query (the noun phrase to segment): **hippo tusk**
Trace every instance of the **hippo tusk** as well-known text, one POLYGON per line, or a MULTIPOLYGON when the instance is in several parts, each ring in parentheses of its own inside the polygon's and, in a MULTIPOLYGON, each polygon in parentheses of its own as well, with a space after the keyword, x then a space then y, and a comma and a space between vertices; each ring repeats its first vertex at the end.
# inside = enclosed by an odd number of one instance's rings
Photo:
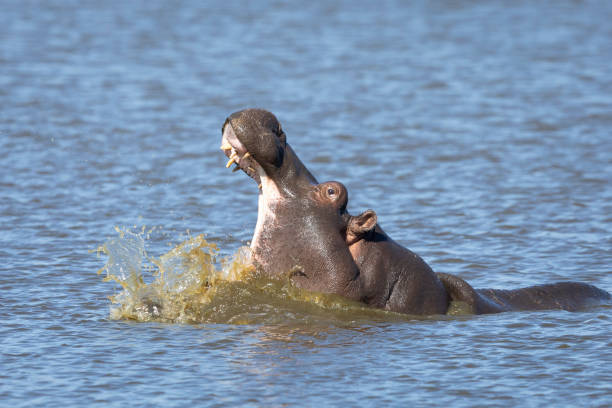
POLYGON ((234 151, 230 157, 230 158, 226 165, 226 168, 228 168, 235 162, 236 162, 237 157, 238 157, 236 153, 234 151))

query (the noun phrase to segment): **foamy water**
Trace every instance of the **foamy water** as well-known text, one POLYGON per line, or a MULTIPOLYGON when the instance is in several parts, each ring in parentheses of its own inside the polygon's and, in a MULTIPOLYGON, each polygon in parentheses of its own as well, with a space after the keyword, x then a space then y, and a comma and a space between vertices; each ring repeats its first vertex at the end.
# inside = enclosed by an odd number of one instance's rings
POLYGON ((97 272, 104 275, 104 282, 113 282, 121 286, 119 292, 110 297, 111 305, 109 317, 114 320, 126 319, 144 322, 189 323, 268 324, 272 323, 293 324, 303 324, 311 320, 316 320, 345 325, 357 322, 388 321, 408 321, 410 317, 368 308, 361 304, 333 295, 304 291, 292 286, 290 280, 271 280, 259 276, 251 262, 249 247, 241 247, 230 257, 219 259, 217 246, 206 241, 203 234, 188 238, 159 257, 149 257, 145 245, 152 231, 117 228, 117 236, 109 240, 97 250, 98 254, 104 254, 107 258, 105 265, 97 272))

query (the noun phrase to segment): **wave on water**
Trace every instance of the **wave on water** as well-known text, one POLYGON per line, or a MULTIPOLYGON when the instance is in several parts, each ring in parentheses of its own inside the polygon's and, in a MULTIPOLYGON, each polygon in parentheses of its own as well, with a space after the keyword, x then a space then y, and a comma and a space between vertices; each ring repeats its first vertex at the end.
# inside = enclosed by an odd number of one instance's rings
POLYGON ((125 319, 145 322, 152 321, 176 323, 283 324, 349 324, 359 322, 409 320, 408 316, 371 308, 338 296, 305 291, 291 285, 290 280, 274 280, 260 276, 252 263, 249 247, 240 247, 231 258, 219 258, 217 245, 206 240, 203 234, 189 237, 166 253, 158 257, 148 257, 145 246, 150 235, 143 229, 139 231, 116 228, 118 235, 104 243, 97 251, 107 255, 106 263, 97 273, 105 275, 104 281, 119 283, 121 291, 111 297, 110 319, 125 319))

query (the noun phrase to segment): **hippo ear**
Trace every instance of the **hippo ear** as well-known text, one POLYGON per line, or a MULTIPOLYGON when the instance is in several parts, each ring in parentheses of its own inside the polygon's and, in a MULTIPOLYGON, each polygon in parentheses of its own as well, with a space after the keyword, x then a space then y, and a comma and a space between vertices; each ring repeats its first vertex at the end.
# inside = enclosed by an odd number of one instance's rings
POLYGON ((360 236, 372 230, 376 226, 377 220, 377 216, 374 210, 366 210, 361 214, 357 216, 351 217, 347 230, 352 234, 356 236, 360 236))

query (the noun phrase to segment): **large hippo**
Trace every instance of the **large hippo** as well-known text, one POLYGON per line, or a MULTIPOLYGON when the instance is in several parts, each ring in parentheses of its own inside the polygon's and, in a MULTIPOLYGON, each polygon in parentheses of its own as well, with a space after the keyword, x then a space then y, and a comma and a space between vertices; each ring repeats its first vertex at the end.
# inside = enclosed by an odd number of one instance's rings
POLYGON ((340 197, 335 197, 317 187, 317 181, 302 163, 286 141, 286 136, 274 115, 264 110, 249 109, 231 114, 223 125, 221 148, 229 158, 227 167, 234 164, 255 180, 259 187, 258 218, 251 244, 252 255, 256 266, 267 275, 278 278, 289 275, 296 286, 309 290, 339 294, 354 300, 361 300, 362 289, 359 271, 343 238, 338 232, 341 228, 342 219, 336 210, 330 211, 329 206, 335 206, 340 197))
POLYGON ((254 261, 260 271, 272 277, 288 276, 299 287, 309 290, 338 294, 380 308, 403 313, 426 315, 446 313, 451 301, 458 301, 467 305, 470 312, 479 314, 515 310, 559 308, 573 310, 598 302, 611 300, 609 294, 591 285, 569 282, 523 288, 509 291, 488 289, 476 290, 461 278, 448 274, 436 273, 417 255, 397 243, 387 236, 378 224, 375 211, 369 210, 357 216, 351 216, 346 209, 348 194, 343 185, 336 182, 318 183, 289 145, 279 122, 272 113, 258 109, 248 109, 231 114, 223 124, 221 148, 229 159, 227 166, 236 165, 235 170, 242 170, 255 180, 259 189, 258 218, 251 245, 254 261))

